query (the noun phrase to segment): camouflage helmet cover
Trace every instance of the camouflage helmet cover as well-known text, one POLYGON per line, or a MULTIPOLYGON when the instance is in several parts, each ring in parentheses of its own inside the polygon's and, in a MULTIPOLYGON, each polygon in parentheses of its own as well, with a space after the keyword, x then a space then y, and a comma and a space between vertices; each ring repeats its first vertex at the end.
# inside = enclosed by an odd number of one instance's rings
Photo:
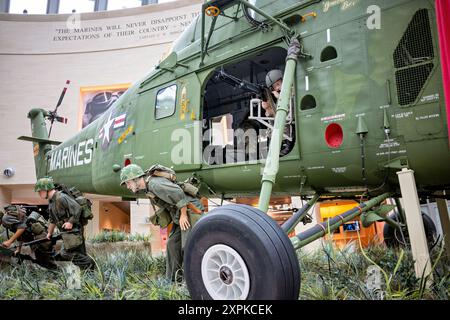
POLYGON ((127 181, 138 178, 144 175, 145 174, 142 168, 139 166, 135 164, 131 164, 127 166, 123 168, 122 168, 120 176, 121 183, 119 184, 123 185, 127 181))
POLYGON ((269 89, 275 83, 279 80, 283 78, 283 74, 281 70, 277 69, 272 69, 274 70, 269 71, 266 76, 266 85, 269 89))
POLYGON ((42 191, 42 190, 46 191, 54 189, 55 187, 53 180, 51 177, 45 177, 38 180, 35 185, 35 192, 42 191))
POLYGON ((9 215, 18 216, 19 216, 19 213, 26 214, 26 210, 21 206, 11 204, 4 207, 4 213, 9 215))

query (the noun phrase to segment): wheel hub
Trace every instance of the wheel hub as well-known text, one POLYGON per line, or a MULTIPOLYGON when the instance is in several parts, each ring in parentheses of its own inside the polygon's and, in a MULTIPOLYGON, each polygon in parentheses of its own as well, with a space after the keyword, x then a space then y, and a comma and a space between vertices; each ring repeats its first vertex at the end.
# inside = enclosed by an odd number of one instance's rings
POLYGON ((217 244, 209 248, 202 257, 201 268, 203 284, 211 297, 216 300, 243 300, 248 297, 250 286, 250 276, 246 265, 239 253, 229 246, 221 244, 217 244))
POLYGON ((226 266, 222 266, 220 269, 220 278, 225 284, 230 285, 233 281, 233 274, 231 270, 227 267, 226 266))

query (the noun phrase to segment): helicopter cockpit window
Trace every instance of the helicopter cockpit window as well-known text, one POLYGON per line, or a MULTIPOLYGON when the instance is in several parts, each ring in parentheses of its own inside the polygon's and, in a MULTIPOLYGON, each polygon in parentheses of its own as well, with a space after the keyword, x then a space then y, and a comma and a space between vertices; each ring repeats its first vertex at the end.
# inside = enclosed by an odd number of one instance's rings
MULTIPOLYGON (((266 76, 269 71, 277 69, 283 72, 285 64, 286 49, 278 47, 274 47, 242 60, 218 67, 211 75, 206 85, 203 101, 203 155, 204 162, 210 165, 250 162, 266 158, 274 122, 275 112, 269 112, 267 106, 262 104, 273 89, 266 88, 266 76)), ((295 141, 295 136, 293 110, 295 110, 294 95, 293 96, 286 129, 283 135, 283 144, 280 156, 287 155, 293 148, 295 141)))
POLYGON ((160 119, 168 117, 174 114, 175 110, 176 100, 176 94, 177 88, 176 84, 171 86, 167 87, 158 91, 156 99, 155 114, 155 119, 160 119))

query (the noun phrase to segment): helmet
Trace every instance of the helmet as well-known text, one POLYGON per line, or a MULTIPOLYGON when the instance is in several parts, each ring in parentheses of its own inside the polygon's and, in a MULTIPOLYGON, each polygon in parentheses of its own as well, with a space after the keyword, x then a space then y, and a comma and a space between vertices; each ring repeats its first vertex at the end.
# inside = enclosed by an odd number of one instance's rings
POLYGON ((11 205, 8 205, 4 207, 4 211, 7 213, 17 213, 19 210, 19 206, 14 205, 10 204, 11 205))
POLYGON ((127 166, 123 168, 122 168, 120 176, 121 183, 120 184, 122 185, 127 181, 143 176, 145 174, 142 168, 139 166, 135 164, 131 164, 127 166))
POLYGON ((22 206, 10 204, 10 205, 4 207, 4 213, 8 215, 13 215, 11 216, 19 217, 20 214, 26 214, 26 211, 22 206))
POLYGON ((35 211, 32 211, 30 215, 28 217, 29 220, 34 221, 38 221, 41 216, 40 214, 35 211))
POLYGON ((266 76, 266 86, 269 88, 276 82, 281 79, 283 78, 283 73, 281 70, 277 69, 272 69, 274 70, 269 71, 266 76))
POLYGON ((35 185, 35 192, 42 191, 42 190, 47 191, 54 189, 55 187, 53 180, 51 177, 45 177, 38 180, 35 185))

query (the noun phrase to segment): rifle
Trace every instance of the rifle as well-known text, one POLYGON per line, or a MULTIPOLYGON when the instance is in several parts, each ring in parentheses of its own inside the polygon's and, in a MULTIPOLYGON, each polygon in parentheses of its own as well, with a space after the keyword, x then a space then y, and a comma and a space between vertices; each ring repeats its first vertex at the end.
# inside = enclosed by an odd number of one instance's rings
POLYGON ((273 98, 271 90, 263 85, 255 84, 226 73, 223 68, 221 70, 216 72, 216 79, 220 80, 234 87, 234 88, 238 88, 256 95, 260 100, 268 102, 273 109, 276 110, 276 104, 273 98))
POLYGON ((240 79, 232 75, 226 73, 223 68, 221 70, 216 72, 216 79, 220 80, 232 86, 254 94, 258 96, 261 100, 267 101, 267 95, 269 90, 264 85, 256 84, 247 81, 243 79, 240 79))
POLYGON ((46 242, 50 241, 54 244, 57 240, 61 239, 63 234, 65 234, 76 233, 80 231, 79 229, 73 229, 71 230, 60 232, 52 236, 50 240, 46 238, 39 239, 28 242, 10 247, 10 249, 14 249, 20 246, 29 246, 46 242))

